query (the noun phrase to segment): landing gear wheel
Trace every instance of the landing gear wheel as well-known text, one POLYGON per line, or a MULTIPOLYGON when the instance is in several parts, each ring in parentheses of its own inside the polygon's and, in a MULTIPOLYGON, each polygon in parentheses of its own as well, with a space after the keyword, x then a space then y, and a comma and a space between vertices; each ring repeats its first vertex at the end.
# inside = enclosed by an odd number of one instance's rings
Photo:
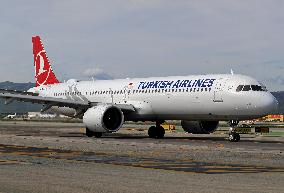
POLYGON ((86 129, 86 136, 89 137, 93 137, 94 136, 94 132, 93 132, 87 128, 86 129))
POLYGON ((240 135, 237 133, 230 133, 229 136, 229 141, 232 142, 238 142, 240 139, 240 135))
POLYGON ((161 126, 157 128, 156 131, 156 138, 159 139, 163 138, 165 134, 165 131, 163 127, 161 126))
POLYGON ((101 138, 103 133, 101 132, 95 132, 94 135, 96 138, 101 138))
POLYGON ((240 135, 237 133, 235 133, 235 140, 236 142, 240 141, 240 135))
POLYGON ((234 141, 234 137, 232 133, 230 133, 229 136, 229 141, 232 142, 234 141))
POLYGON ((151 126, 148 130, 148 136, 151 138, 156 138, 156 127, 155 126, 151 126))
POLYGON ((238 142, 240 139, 240 135, 237 133, 236 133, 235 129, 237 126, 239 122, 238 120, 232 120, 227 123, 230 125, 229 137, 229 141, 232 142, 238 142))
POLYGON ((148 131, 148 134, 150 138, 155 138, 160 139, 164 137, 165 133, 165 131, 163 127, 161 126, 157 127, 153 126, 151 126, 148 131))

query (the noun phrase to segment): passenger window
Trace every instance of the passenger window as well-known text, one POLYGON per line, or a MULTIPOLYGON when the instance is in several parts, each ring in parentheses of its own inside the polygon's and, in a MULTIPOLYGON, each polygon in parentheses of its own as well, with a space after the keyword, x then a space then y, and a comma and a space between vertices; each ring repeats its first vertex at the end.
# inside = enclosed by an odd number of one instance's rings
POLYGON ((239 85, 236 90, 236 92, 239 92, 243 90, 244 85, 239 85))
POLYGON ((249 85, 245 85, 242 90, 244 91, 248 91, 251 90, 251 86, 249 85))

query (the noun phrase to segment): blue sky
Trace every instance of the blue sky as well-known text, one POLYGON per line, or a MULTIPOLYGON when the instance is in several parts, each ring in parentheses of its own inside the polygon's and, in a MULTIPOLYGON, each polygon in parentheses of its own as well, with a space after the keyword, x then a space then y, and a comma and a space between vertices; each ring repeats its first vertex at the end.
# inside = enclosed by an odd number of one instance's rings
POLYGON ((175 0, 106 0, 102 1, 90 0, 51 0, 47 1, 31 0, 10 0, 1 2, 0 13, 0 65, 2 69, 0 73, 0 81, 6 81, 23 82, 34 81, 34 75, 31 37, 36 34, 41 36, 53 68, 59 79, 64 80, 71 78, 87 79, 91 76, 104 74, 116 78, 179 75, 217 73, 230 73, 231 68, 237 73, 249 75, 259 80, 268 86, 269 90, 284 90, 284 1, 280 0, 213 0, 175 0))

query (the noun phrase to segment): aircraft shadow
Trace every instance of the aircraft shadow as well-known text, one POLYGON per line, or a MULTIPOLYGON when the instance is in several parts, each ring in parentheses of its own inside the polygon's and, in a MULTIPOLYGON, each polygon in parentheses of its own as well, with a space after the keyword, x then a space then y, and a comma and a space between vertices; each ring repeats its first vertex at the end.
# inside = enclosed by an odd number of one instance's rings
MULTIPOLYGON (((124 140, 131 139, 146 139, 153 140, 172 141, 184 141, 188 140, 189 142, 192 141, 203 141, 222 142, 228 142, 228 137, 220 137, 212 136, 208 137, 192 136, 187 136, 189 137, 184 136, 180 137, 181 136, 167 136, 162 139, 150 139, 148 136, 144 135, 140 135, 122 134, 108 134, 108 135, 101 137, 104 138, 111 139, 109 138, 116 139, 126 139, 124 140)), ((242 143, 246 142, 253 143, 262 143, 266 144, 271 143, 280 144, 278 143, 283 143, 282 141, 268 140, 264 140, 266 141, 259 139, 260 140, 253 139, 255 140, 251 140, 251 138, 245 137, 241 138, 241 140, 237 143, 242 143)))

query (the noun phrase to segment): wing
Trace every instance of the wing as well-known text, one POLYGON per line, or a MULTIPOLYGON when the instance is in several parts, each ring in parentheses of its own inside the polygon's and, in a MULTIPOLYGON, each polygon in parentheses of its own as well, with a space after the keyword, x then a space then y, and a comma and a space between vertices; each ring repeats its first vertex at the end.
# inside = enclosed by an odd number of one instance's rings
MULTIPOLYGON (((85 112, 87 109, 100 103, 100 102, 79 101, 75 100, 56 98, 50 97, 46 97, 38 96, 38 94, 33 93, 29 92, 17 91, 10 90, 0 89, 0 98, 6 99, 5 100, 5 104, 8 104, 14 101, 27 102, 38 104, 42 104, 45 105, 45 108, 41 110, 44 111, 48 110, 51 106, 66 107, 73 108, 81 112, 85 112)), ((135 111, 133 105, 127 104, 113 104, 113 105, 118 107, 119 108, 124 112, 135 111)))
POLYGON ((38 96, 38 94, 36 93, 24 91, 11 90, 7 89, 1 89, 0 87, 0 93, 5 93, 18 94, 29 95, 38 96))

